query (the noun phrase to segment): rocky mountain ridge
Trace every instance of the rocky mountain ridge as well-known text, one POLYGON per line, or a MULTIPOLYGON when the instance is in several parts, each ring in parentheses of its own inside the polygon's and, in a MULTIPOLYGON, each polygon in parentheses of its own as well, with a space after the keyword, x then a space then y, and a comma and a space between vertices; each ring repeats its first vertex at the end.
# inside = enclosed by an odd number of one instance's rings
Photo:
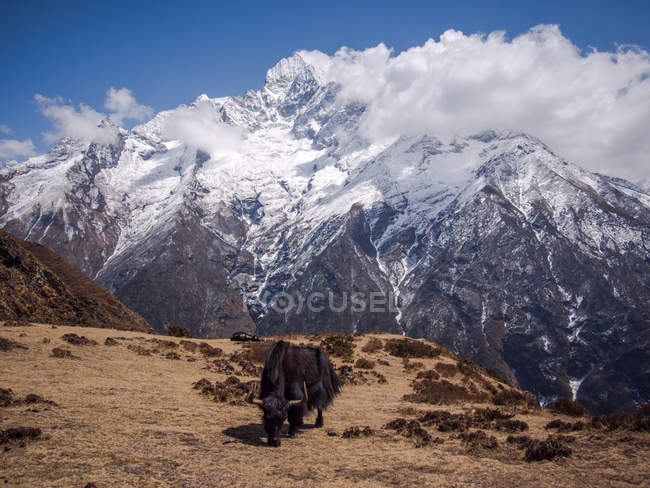
POLYGON ((360 332, 379 329, 437 341, 469 359, 490 367, 544 399, 573 395, 597 413, 648 401, 650 297, 650 194, 629 182, 585 171, 560 157, 535 137, 517 132, 491 131, 465 136, 408 134, 383 140, 368 141, 359 128, 366 106, 341 99, 338 85, 326 82, 318 69, 296 54, 269 70, 263 88, 238 97, 211 99, 202 94, 193 104, 157 114, 152 120, 129 131, 114 128, 118 141, 107 146, 87 141, 62 140, 47 154, 0 171, 0 225, 23 238, 46 245, 107 288, 161 331, 164 323, 178 323, 205 337, 226 336, 236 329, 271 334, 325 330, 360 332), (370 296, 384 297, 380 309, 369 310, 370 296), (365 307, 352 305, 353 294, 363 297, 365 307), (315 297, 314 306, 297 306, 315 297))

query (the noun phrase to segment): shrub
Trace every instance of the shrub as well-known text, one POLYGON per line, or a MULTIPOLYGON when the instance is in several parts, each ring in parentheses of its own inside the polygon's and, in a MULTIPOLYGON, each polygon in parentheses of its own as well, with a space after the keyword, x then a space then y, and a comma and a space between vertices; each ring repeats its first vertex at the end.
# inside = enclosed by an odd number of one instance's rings
POLYGON ((7 352, 13 349, 28 349, 28 347, 24 345, 7 338, 1 337, 0 338, 0 351, 7 352))
POLYGON ((550 437, 543 441, 533 440, 528 443, 524 459, 529 462, 547 460, 551 460, 560 457, 566 457, 571 456, 572 451, 562 440, 550 437))
POLYGON ((362 427, 353 426, 355 427, 346 428, 341 437, 348 439, 353 438, 366 437, 374 435, 374 431, 368 426, 362 427))
POLYGON ((439 373, 442 377, 452 377, 456 375, 458 371, 456 365, 448 363, 436 362, 435 368, 439 373))
POLYGON ((199 350, 204 356, 209 357, 218 357, 223 355, 223 351, 219 348, 214 347, 205 342, 201 342, 199 345, 199 350))
POLYGON ((495 427, 497 430, 501 430, 512 433, 525 431, 529 429, 529 427, 527 423, 523 421, 517 420, 498 420, 495 427))
POLYGON ((530 392, 522 392, 512 389, 508 390, 502 390, 493 395, 492 400, 493 404, 501 406, 520 406, 537 407, 538 403, 535 397, 530 392))
POLYGON ((473 451, 485 449, 494 449, 498 447, 498 443, 496 437, 492 436, 488 436, 483 430, 477 430, 477 431, 459 435, 462 441, 468 451, 473 451))
POLYGON ((328 355, 345 359, 351 359, 355 348, 354 337, 349 334, 332 334, 321 340, 320 344, 323 349, 328 355))
POLYGON ((371 337, 366 344, 362 347, 361 351, 368 353, 374 353, 381 350, 383 348, 383 344, 382 340, 377 338, 371 337))
POLYGON ((424 379, 437 380, 441 377, 440 376, 435 370, 427 370, 418 372, 416 379, 424 379))
POLYGON ((387 340, 384 346, 384 350, 388 353, 394 356, 404 358, 432 358, 440 355, 441 349, 417 340, 405 338, 403 339, 393 339, 387 340))
POLYGON ((256 363, 261 364, 265 364, 266 360, 266 355, 268 351, 272 344, 263 342, 251 342, 245 344, 243 352, 244 359, 256 363))
POLYGON ((52 349, 52 356, 56 358, 75 359, 77 359, 77 357, 73 355, 71 351, 63 348, 57 348, 59 347, 52 349))
POLYGON ((527 448, 529 444, 533 441, 531 437, 526 435, 515 436, 511 435, 507 438, 506 442, 510 444, 515 444, 517 448, 527 448))
POLYGON ((356 362, 354 366, 355 368, 362 369, 366 369, 370 370, 375 368, 375 363, 372 361, 365 358, 359 358, 356 362))
POLYGON ((181 340, 179 344, 187 351, 192 352, 196 352, 199 348, 199 344, 191 341, 185 340, 181 340))
POLYGON ((97 342, 89 339, 84 336, 80 336, 74 333, 66 333, 61 338, 65 341, 73 345, 97 345, 97 342))
POLYGON ((167 325, 166 327, 169 336, 185 338, 194 338, 193 334, 190 330, 185 327, 178 325, 167 325))
POLYGON ((412 402, 439 404, 451 404, 463 401, 483 401, 487 399, 487 395, 479 392, 475 393, 470 392, 467 388, 453 384, 445 380, 435 381, 428 379, 413 382, 412 387, 416 393, 404 395, 403 399, 412 402))
POLYGON ((408 421, 402 418, 398 418, 386 424, 383 428, 397 431, 400 434, 405 437, 413 440, 416 448, 424 447, 438 441, 439 443, 440 439, 432 439, 431 435, 426 430, 422 428, 419 422, 414 420, 408 421))
POLYGON ((582 417, 588 413, 585 407, 578 402, 564 397, 560 397, 553 401, 547 407, 554 412, 559 414, 563 414, 575 417, 582 417))

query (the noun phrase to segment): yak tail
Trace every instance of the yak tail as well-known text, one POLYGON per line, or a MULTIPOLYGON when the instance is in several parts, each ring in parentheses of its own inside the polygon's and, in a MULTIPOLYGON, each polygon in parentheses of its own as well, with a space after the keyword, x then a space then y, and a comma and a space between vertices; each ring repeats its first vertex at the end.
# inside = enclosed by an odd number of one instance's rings
POLYGON ((282 362, 285 351, 285 347, 286 343, 283 341, 278 341, 269 348, 266 356, 266 360, 262 375, 260 394, 260 398, 264 398, 279 388, 284 386, 279 384, 282 370, 282 362))
POLYGON ((319 349, 318 359, 319 363, 319 370, 321 371, 321 375, 323 388, 323 397, 321 402, 320 408, 326 408, 333 400, 335 395, 340 394, 340 380, 333 366, 325 354, 319 349))

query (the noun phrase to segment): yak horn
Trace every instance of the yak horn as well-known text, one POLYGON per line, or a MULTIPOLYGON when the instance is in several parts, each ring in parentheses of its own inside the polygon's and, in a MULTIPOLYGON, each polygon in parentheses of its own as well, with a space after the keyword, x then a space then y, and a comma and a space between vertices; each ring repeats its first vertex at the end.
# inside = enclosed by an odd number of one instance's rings
POLYGON ((259 387, 253 387, 249 392, 247 399, 249 403, 260 406, 260 407, 263 406, 263 401, 255 398, 258 388, 259 387))
POLYGON ((290 400, 289 403, 290 406, 294 406, 307 403, 308 397, 306 383, 307 382, 303 382, 303 399, 299 400, 290 400))

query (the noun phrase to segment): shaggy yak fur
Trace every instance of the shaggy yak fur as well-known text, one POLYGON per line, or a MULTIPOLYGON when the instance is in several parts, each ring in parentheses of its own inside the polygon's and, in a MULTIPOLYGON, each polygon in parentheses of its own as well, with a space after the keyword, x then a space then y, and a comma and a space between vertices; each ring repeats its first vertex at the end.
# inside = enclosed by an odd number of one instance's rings
POLYGON ((332 401, 334 397, 340 390, 340 381, 332 365, 326 355, 319 347, 307 346, 296 346, 284 341, 279 341, 272 345, 267 354, 265 366, 262 374, 260 400, 253 401, 263 409, 263 420, 268 439, 268 445, 276 447, 280 445, 280 431, 284 422, 288 417, 289 425, 289 436, 292 437, 303 423, 303 417, 307 411, 316 408, 318 412, 315 427, 323 427, 323 417, 322 412, 332 401))

